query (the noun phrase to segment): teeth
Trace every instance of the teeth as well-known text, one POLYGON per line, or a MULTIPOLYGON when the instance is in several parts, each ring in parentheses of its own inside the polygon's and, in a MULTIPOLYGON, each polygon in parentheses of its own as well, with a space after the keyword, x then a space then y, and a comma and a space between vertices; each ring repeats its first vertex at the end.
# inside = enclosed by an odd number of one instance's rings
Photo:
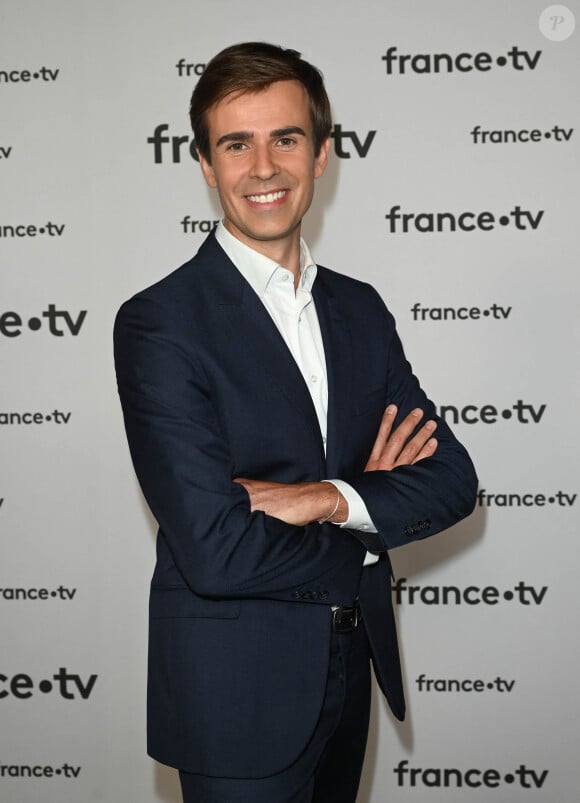
POLYGON ((247 195, 248 199, 253 202, 263 204, 267 203, 271 203, 284 197, 287 191, 280 191, 261 195, 247 195))

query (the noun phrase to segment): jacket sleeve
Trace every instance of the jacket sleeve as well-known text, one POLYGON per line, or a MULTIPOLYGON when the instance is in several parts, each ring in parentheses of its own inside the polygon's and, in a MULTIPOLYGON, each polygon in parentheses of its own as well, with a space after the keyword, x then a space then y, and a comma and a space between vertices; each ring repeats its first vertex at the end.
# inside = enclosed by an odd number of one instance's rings
POLYGON ((425 412, 421 423, 433 418, 438 424, 434 435, 439 443, 435 454, 413 465, 397 467, 391 471, 372 471, 345 478, 361 496, 378 531, 378 542, 373 543, 365 534, 356 533, 374 552, 395 547, 433 535, 453 525, 471 513, 476 505, 477 478, 473 464, 465 449, 453 434, 447 424, 437 415, 433 402, 426 396, 405 357, 402 345, 395 328, 394 320, 375 291, 370 288, 383 311, 386 330, 385 336, 387 365, 386 372, 387 397, 384 405, 392 403, 399 407, 395 426, 417 406, 425 412))
POLYGON ((221 430, 216 408, 220 400, 214 398, 201 361, 172 320, 172 308, 149 297, 137 296, 122 306, 115 323, 114 339, 117 380, 131 455, 139 483, 184 582, 198 595, 213 598, 264 598, 329 603, 351 603, 357 592, 364 553, 362 545, 349 533, 328 524, 297 527, 260 512, 251 512, 249 497, 243 486, 233 481, 233 459, 221 430))

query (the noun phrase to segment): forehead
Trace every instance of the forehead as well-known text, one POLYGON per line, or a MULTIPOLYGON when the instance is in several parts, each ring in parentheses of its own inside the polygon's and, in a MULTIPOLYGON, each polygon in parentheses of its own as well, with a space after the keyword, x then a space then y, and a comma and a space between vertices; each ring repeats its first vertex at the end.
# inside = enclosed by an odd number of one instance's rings
POLYGON ((296 80, 275 82, 264 89, 254 92, 233 92, 208 109, 206 117, 210 134, 212 141, 232 131, 265 132, 289 126, 299 126, 309 132, 311 129, 308 94, 303 85, 296 80))

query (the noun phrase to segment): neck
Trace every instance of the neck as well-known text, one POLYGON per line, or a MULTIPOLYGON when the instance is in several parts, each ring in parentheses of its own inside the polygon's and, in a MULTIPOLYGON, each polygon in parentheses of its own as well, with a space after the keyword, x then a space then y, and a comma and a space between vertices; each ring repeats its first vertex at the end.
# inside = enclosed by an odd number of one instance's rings
POLYGON ((295 287, 297 287, 300 279, 300 227, 298 227, 286 237, 273 240, 260 240, 243 236, 241 232, 232 229, 225 219, 224 224, 229 232, 246 245, 261 254, 267 257, 293 273, 295 287))
POLYGON ((298 233, 291 243, 267 242, 259 243, 259 246, 264 246, 264 248, 256 247, 256 250, 274 261, 282 267, 292 272, 294 279, 294 285, 296 289, 300 279, 300 237, 298 233))

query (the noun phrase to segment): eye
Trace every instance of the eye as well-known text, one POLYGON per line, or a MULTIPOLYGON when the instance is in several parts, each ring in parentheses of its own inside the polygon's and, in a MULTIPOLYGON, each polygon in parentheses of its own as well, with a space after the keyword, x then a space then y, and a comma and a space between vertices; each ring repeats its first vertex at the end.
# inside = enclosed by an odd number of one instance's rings
POLYGON ((226 150, 230 152, 237 153, 241 152, 247 148, 246 142, 238 141, 234 141, 227 146, 226 150))
POLYGON ((296 140, 294 138, 287 136, 281 138, 276 142, 283 148, 290 148, 296 144, 296 140))

